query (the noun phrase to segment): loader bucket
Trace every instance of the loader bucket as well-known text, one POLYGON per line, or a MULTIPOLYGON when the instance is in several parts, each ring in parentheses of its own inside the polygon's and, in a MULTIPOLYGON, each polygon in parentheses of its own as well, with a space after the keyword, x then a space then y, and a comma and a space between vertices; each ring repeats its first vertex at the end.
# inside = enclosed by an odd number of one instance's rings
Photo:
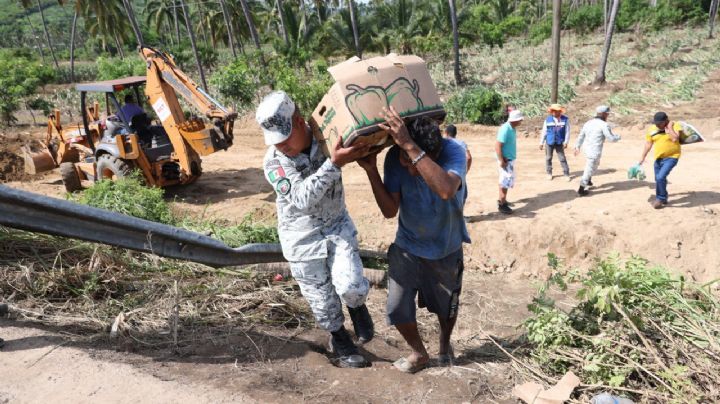
POLYGON ((33 151, 27 147, 23 147, 23 151, 25 164, 25 172, 28 174, 35 174, 51 170, 57 167, 51 154, 49 149, 45 147, 37 151, 33 151))

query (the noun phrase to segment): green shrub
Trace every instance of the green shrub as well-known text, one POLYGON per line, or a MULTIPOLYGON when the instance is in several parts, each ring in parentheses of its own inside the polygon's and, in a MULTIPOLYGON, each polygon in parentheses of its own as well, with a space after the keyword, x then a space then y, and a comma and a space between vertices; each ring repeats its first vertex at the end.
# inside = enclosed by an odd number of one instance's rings
POLYGON ((213 221, 200 221, 190 218, 181 219, 172 212, 170 205, 164 198, 164 189, 146 186, 141 172, 136 170, 130 176, 113 181, 107 180, 96 183, 81 193, 69 195, 70 199, 83 204, 169 225, 176 226, 193 231, 211 235, 232 247, 237 247, 250 243, 277 243, 279 240, 276 227, 257 223, 248 214, 239 225, 230 225, 213 221))
MULTIPOLYGON (((95 81, 98 77, 98 65, 95 63, 77 63, 76 61, 74 72, 75 83, 95 81)), ((70 64, 63 64, 57 70, 57 74, 55 82, 57 84, 67 84, 71 83, 70 64)))
POLYGON ((564 21, 563 28, 573 30, 577 33, 582 35, 587 34, 602 26, 604 22, 603 13, 603 7, 599 5, 583 6, 573 10, 568 13, 564 21))
POLYGON ((529 31, 529 39, 532 45, 538 45, 547 39, 551 37, 552 33, 552 21, 551 17, 546 17, 533 25, 532 25, 529 31))
POLYGON ((188 222, 183 224, 183 227, 191 230, 210 234, 229 246, 234 248, 253 243, 279 243, 279 238, 276 226, 270 226, 256 222, 251 215, 246 215, 240 223, 236 225, 221 224, 213 221, 203 222, 188 222))
POLYGON ((705 20, 706 13, 703 9, 702 2, 695 0, 658 0, 656 7, 648 7, 647 1, 641 0, 625 0, 621 3, 617 18, 617 27, 621 30, 627 30, 636 25, 642 26, 648 29, 656 31, 661 29, 680 25, 686 23, 697 23, 705 20))
POLYGON ((503 113, 502 109, 503 105, 502 98, 495 90, 482 87, 475 87, 463 90, 449 99, 445 106, 448 122, 465 122, 489 125, 495 125, 501 123, 503 118, 503 113))
POLYGON ((258 87, 258 82, 256 76, 257 69, 252 69, 244 59, 237 59, 230 64, 217 70, 210 78, 210 82, 217 90, 225 101, 238 105, 242 107, 247 107, 253 103, 258 87))
POLYGON ((7 52, 0 52, 0 70, 2 73, 0 76, 0 120, 4 124, 9 125, 17 121, 14 114, 19 108, 23 101, 23 98, 31 96, 39 86, 54 80, 55 72, 51 67, 43 65, 31 58, 25 56, 21 53, 11 51, 7 52))
POLYGON ((512 15, 505 18, 500 24, 501 30, 506 37, 516 36, 520 35, 524 33, 527 25, 523 17, 516 15, 512 15))
POLYGON ((312 66, 308 70, 301 68, 297 69, 292 67, 285 62, 284 58, 278 57, 269 63, 269 70, 271 77, 266 79, 272 79, 275 89, 287 92, 288 94, 300 108, 303 114, 308 114, 312 112, 332 84, 333 80, 327 71, 327 65, 323 62, 319 62, 312 66))
POLYGON ((146 63, 138 57, 128 57, 124 59, 106 57, 100 56, 97 61, 97 80, 111 80, 129 76, 144 75, 146 74, 146 63))
POLYGON ((83 204, 165 224, 173 224, 175 221, 169 205, 164 199, 164 191, 160 188, 146 186, 142 174, 138 171, 134 171, 130 176, 113 181, 105 180, 98 182, 81 193, 69 196, 76 201, 83 204))

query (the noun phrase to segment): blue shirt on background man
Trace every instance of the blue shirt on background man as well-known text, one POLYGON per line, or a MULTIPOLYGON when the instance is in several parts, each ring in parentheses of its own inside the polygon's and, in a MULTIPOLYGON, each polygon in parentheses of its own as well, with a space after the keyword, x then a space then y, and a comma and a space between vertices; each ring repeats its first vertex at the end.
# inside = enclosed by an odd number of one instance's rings
MULTIPOLYGON (((470 242, 463 215, 465 193, 461 188, 450 200, 444 200, 434 193, 421 176, 413 176, 401 165, 399 157, 400 149, 395 145, 387 153, 384 164, 384 184, 389 193, 400 193, 399 224, 395 242, 399 247, 419 257, 436 260, 445 257, 461 248, 463 242, 470 242)), ((435 162, 446 171, 453 173, 461 178, 461 187, 466 188, 466 153, 462 146, 456 142, 448 139, 443 139, 442 149, 435 162)))
POLYGON ((125 103, 121 108, 121 112, 128 123, 131 123, 133 117, 140 114, 145 113, 145 112, 141 107, 136 104, 132 103, 125 103))

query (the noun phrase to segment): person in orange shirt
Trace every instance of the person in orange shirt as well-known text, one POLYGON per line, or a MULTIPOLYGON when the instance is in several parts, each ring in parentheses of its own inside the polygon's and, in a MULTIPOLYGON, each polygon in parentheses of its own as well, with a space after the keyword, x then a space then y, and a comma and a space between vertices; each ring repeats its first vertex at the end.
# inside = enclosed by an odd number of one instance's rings
POLYGON ((682 128, 679 123, 670 121, 668 115, 664 112, 658 112, 654 115, 653 124, 648 130, 646 136, 646 141, 639 164, 642 165, 651 148, 654 148, 654 170, 656 186, 655 200, 651 204, 654 209, 661 209, 668 203, 667 178, 673 168, 677 165, 681 152, 680 139, 682 128))

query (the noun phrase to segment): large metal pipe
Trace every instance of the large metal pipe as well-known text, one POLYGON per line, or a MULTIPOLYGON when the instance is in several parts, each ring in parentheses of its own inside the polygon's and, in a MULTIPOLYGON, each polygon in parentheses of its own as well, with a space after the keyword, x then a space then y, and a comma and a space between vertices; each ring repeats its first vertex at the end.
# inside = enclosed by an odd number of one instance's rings
MULTIPOLYGON (((105 244, 153 254, 160 256, 200 263, 213 267, 236 266, 262 263, 285 262, 280 244, 269 243, 257 244, 248 244, 238 248, 231 248, 218 240, 195 232, 122 214, 28 192, 0 185, 0 225, 35 232, 105 244)), ((385 258, 385 253, 361 250, 360 255, 364 258, 385 258)))

